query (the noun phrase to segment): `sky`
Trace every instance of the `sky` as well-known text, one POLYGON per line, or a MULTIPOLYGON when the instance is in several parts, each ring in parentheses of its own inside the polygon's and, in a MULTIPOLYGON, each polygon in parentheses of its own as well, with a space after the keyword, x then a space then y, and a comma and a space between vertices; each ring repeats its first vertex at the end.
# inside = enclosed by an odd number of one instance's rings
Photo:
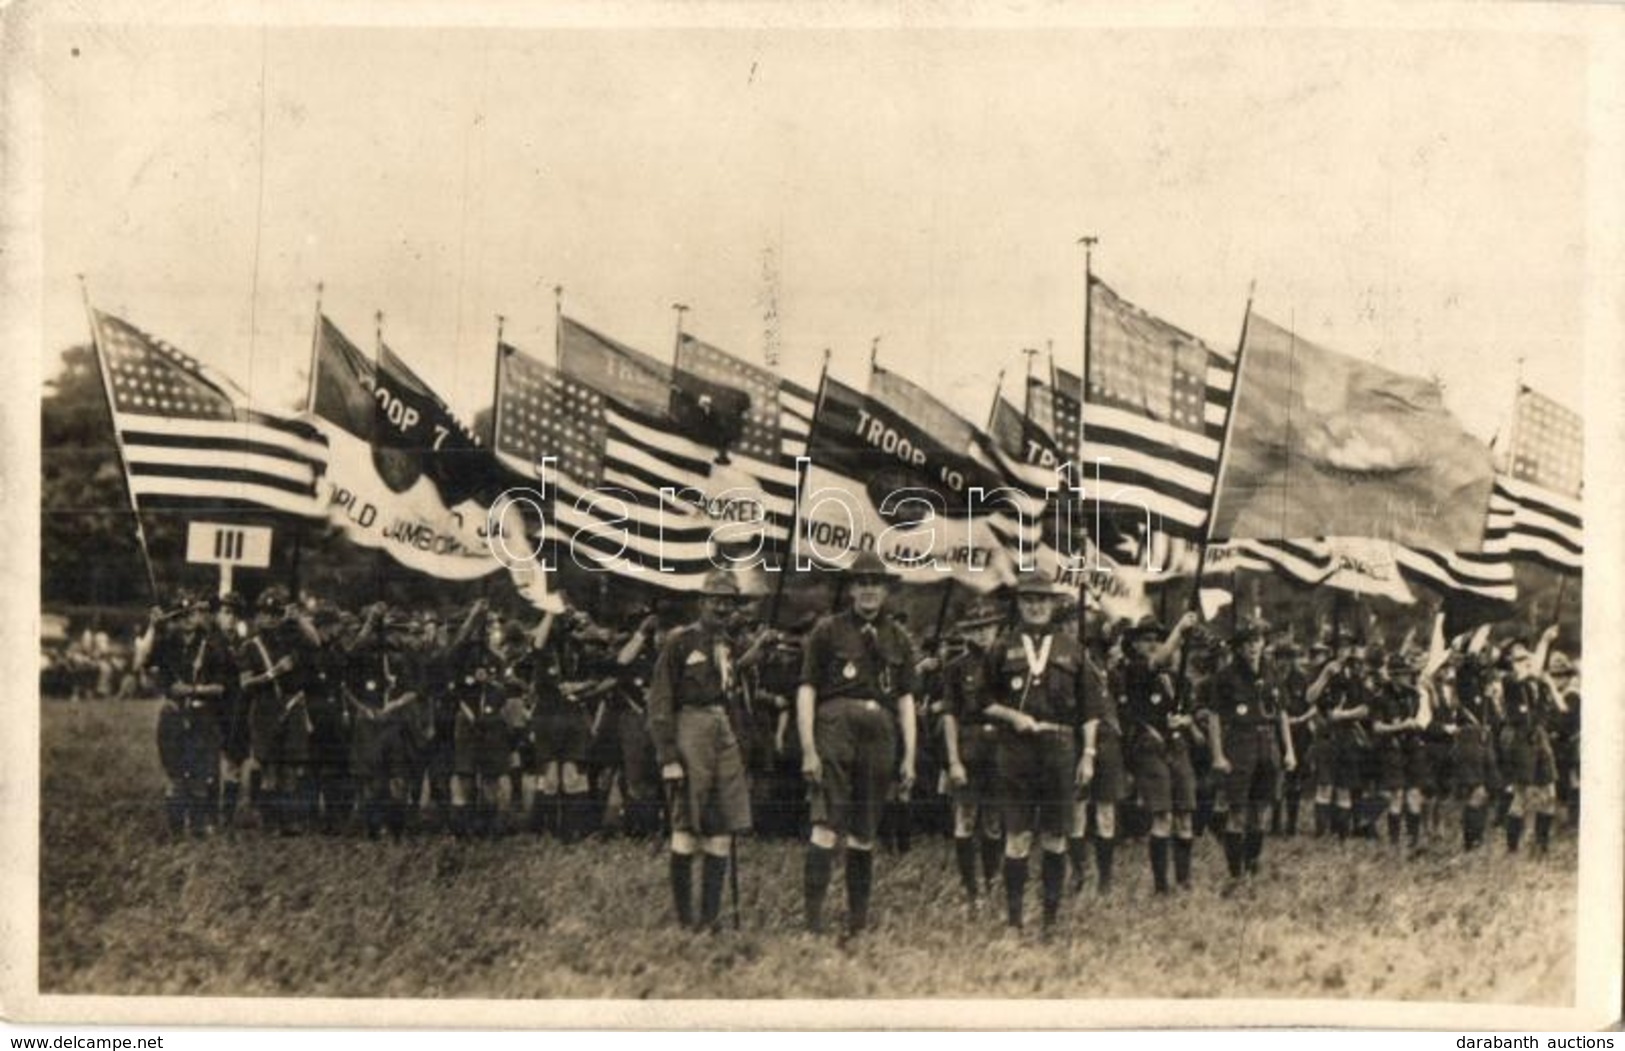
POLYGON ((874 340, 881 362, 930 387, 971 419, 986 418, 1000 369, 1012 394, 1028 348, 1052 347, 1059 366, 1080 367, 1085 233, 1097 237, 1093 268, 1124 297, 1228 351, 1236 344, 1250 285, 1256 311, 1326 347, 1444 383, 1446 404, 1484 440, 1508 421, 1516 376, 1574 409, 1583 407, 1587 221, 1586 41, 1540 30, 1108 27, 792 29, 735 21, 727 28, 458 28, 46 25, 42 39, 45 366, 88 333, 76 274, 84 273, 92 301, 226 372, 265 406, 300 402, 319 281, 326 313, 364 347, 380 310, 385 340, 467 418, 490 400, 497 314, 509 341, 550 360, 556 285, 570 316, 650 353, 670 355, 679 301, 686 331, 757 362, 773 347, 785 374, 811 385, 828 346, 835 377, 861 385, 874 340))

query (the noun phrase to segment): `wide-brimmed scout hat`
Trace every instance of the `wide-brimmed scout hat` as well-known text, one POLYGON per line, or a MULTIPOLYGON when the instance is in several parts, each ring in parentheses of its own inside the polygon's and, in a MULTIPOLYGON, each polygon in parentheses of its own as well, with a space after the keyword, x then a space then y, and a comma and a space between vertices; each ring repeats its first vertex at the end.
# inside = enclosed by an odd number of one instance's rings
POLYGON ((1036 570, 1027 570, 1020 573, 1015 584, 1015 592, 1018 596, 1035 595, 1042 595, 1046 597, 1055 597, 1057 593, 1051 580, 1044 574, 1036 570))
POLYGON ((702 597, 739 598, 743 596, 739 585, 733 574, 725 570, 713 570, 706 575, 699 593, 702 597))
POLYGON ((881 557, 868 549, 857 554, 847 572, 848 576, 855 581, 876 580, 889 581, 893 579, 893 573, 881 557))
POLYGON ((969 606, 961 615, 956 624, 956 630, 962 632, 1003 623, 1006 618, 996 604, 985 601, 978 601, 969 606))

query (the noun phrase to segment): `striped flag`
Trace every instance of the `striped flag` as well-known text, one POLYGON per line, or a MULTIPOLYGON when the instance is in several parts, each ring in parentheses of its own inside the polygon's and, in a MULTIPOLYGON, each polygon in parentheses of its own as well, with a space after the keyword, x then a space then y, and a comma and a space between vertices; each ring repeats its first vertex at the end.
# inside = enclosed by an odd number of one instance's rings
POLYGON ((683 505, 716 516, 740 510, 715 506, 723 494, 746 488, 740 507, 752 500, 759 502, 764 534, 771 545, 786 542, 794 515, 797 456, 804 454, 813 410, 814 394, 695 339, 681 360, 684 383, 699 382, 712 392, 734 390, 752 407, 740 430, 741 442, 726 460, 718 456, 710 433, 697 432, 685 421, 658 407, 653 391, 656 376, 669 382, 671 370, 658 361, 563 318, 567 341, 560 351, 561 372, 604 394, 608 433, 603 480, 659 497, 661 488, 672 488, 683 505), (771 394, 757 398, 745 392, 770 385, 771 394))
POLYGON ((584 364, 579 345, 571 359, 588 377, 548 366, 510 346, 501 347, 496 453, 504 464, 527 478, 539 478, 541 457, 555 456, 559 469, 552 478, 552 541, 609 571, 646 577, 650 584, 681 590, 698 589, 720 546, 748 544, 760 535, 762 554, 783 549, 788 539, 795 498, 795 456, 804 451, 814 396, 794 384, 777 380, 773 397, 782 432, 773 435, 759 422, 741 433, 751 446, 739 445, 728 464, 717 463, 714 448, 696 440, 668 415, 645 411, 657 405, 649 384, 584 364), (611 391, 599 388, 590 377, 612 383, 611 391), (755 455, 776 446, 779 453, 771 457, 755 455))
POLYGON ((1402 574, 1411 582, 1428 587, 1447 599, 1466 598, 1508 604, 1515 602, 1518 594, 1511 564, 1503 557, 1489 552, 1477 553, 1442 553, 1395 545, 1394 558, 1402 574))
POLYGON ((740 436, 732 449, 759 462, 780 463, 787 454, 792 465, 795 457, 804 454, 807 436, 810 431, 815 398, 814 394, 734 355, 685 333, 680 336, 676 356, 676 368, 679 374, 687 374, 721 387, 740 390, 749 396, 740 436))
POLYGON ((305 422, 248 408, 246 395, 230 381, 169 344, 112 315, 91 310, 93 329, 112 407, 116 436, 127 464, 130 489, 138 510, 181 509, 202 513, 214 510, 269 510, 318 519, 324 514, 316 484, 325 469, 328 453, 325 437, 305 422))
POLYGON ((1583 481, 1583 421, 1580 415, 1526 386, 1520 386, 1515 407, 1510 472, 1514 480, 1576 499, 1580 497, 1583 481))
POLYGON ((1583 472, 1583 423, 1579 415, 1526 387, 1521 387, 1517 398, 1508 473, 1497 476, 1492 488, 1483 551, 1509 558, 1526 557, 1561 572, 1578 572, 1582 569, 1584 548, 1581 496, 1583 472))
POLYGON ((1484 552, 1507 558, 1525 557, 1561 572, 1579 572, 1583 567, 1583 520, 1580 501, 1503 475, 1497 478, 1492 488, 1484 545, 1484 552))
POLYGON ((1188 334, 1124 300, 1103 283, 1093 279, 1089 351, 1084 381, 1082 469, 1089 496, 1107 506, 1142 518, 1149 511, 1161 532, 1198 541, 1205 537, 1220 453, 1234 388, 1235 362, 1188 334))
POLYGON ((1056 449, 1064 454, 1061 459, 1076 459, 1081 411, 1083 386, 1081 378, 1063 369, 1051 368, 1051 381, 1048 385, 1035 378, 1028 380, 1028 411, 1031 422, 1049 434, 1056 449))

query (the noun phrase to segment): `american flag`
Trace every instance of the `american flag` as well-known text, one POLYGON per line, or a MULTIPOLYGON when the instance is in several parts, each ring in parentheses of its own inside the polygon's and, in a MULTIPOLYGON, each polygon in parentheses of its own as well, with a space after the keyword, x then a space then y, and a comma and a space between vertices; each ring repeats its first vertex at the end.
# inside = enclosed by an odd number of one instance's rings
POLYGON ((1575 499, 1580 498, 1583 478, 1583 420, 1578 414, 1527 387, 1520 387, 1516 403, 1510 470, 1513 479, 1575 499))
POLYGON ((316 483, 326 464, 327 440, 308 423, 249 409, 246 394, 187 354, 115 316, 91 310, 94 334, 112 405, 115 431, 127 465, 130 489, 138 509, 181 508, 194 511, 261 509, 320 518, 326 512, 318 498, 316 483))
POLYGON ((1031 421, 1051 436, 1052 441, 1058 452, 1064 453, 1063 459, 1075 459, 1078 443, 1078 432, 1082 393, 1082 379, 1064 369, 1052 368, 1052 380, 1048 385, 1036 378, 1028 379, 1028 410, 1031 421))
MULTIPOLYGON (((562 372, 604 394, 608 433, 604 481, 657 496, 662 486, 706 494, 752 480, 764 492, 768 539, 777 543, 787 538, 794 511, 796 479, 795 457, 804 454, 815 395, 794 384, 774 378, 777 393, 760 404, 777 404, 778 439, 771 438, 766 421, 757 425, 754 446, 778 453, 764 456, 753 450, 738 449, 727 465, 719 464, 718 449, 693 435, 661 406, 670 407, 671 370, 656 360, 564 317, 560 358, 562 372), (660 404, 654 386, 657 372, 667 386, 667 401, 660 404)), ((705 380, 720 388, 733 388, 728 374, 743 377, 755 368, 711 346, 705 380)))
POLYGON ((1394 558, 1402 574, 1410 581, 1429 587, 1447 599, 1468 597, 1509 604, 1516 601, 1517 589, 1511 564, 1504 557, 1490 552, 1472 553, 1450 553, 1430 551, 1395 544, 1394 558))
POLYGON ((714 383, 743 390, 750 398, 742 433, 734 449, 748 457, 767 462, 778 462, 787 454, 791 461, 805 452, 806 440, 811 428, 814 394, 736 356, 685 333, 679 337, 675 367, 714 383))
POLYGON ((1161 519, 1161 529, 1178 537, 1203 538, 1212 504, 1216 473, 1234 386, 1235 362, 1192 336, 1118 297, 1109 287, 1095 279, 1092 284, 1089 352, 1084 386, 1082 467, 1089 495, 1107 505, 1149 512, 1161 519))
MULTIPOLYGON (((696 504, 727 489, 756 488, 762 496, 762 529, 768 549, 785 544, 794 512, 795 455, 805 448, 805 428, 786 432, 781 454, 774 462, 737 452, 729 466, 715 463, 715 450, 676 432, 670 419, 639 411, 587 381, 547 365, 508 345, 501 349, 496 449, 500 462, 527 478, 537 478, 542 457, 555 456, 558 469, 551 474, 552 540, 612 571, 638 575, 651 584, 682 590, 697 589, 712 566, 713 534, 727 523, 696 504)), ((786 382, 780 390, 781 413, 788 421, 794 413, 812 414, 812 395, 786 382)))
POLYGON ((1578 415, 1525 386, 1518 392, 1508 472, 1497 477, 1491 491, 1488 518, 1483 545, 1484 552, 1506 558, 1527 557, 1562 572, 1578 572, 1583 566, 1583 520, 1581 498, 1583 471, 1583 422, 1578 415))

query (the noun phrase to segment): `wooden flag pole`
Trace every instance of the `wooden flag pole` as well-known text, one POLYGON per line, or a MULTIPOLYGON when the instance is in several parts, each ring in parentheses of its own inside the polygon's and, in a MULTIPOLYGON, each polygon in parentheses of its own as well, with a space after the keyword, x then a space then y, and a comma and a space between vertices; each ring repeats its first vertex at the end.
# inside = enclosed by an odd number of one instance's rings
POLYGON ((996 378, 994 397, 991 404, 988 419, 987 430, 992 431, 997 414, 998 405, 1002 392, 1002 385, 1006 370, 1001 367, 996 378))
POLYGON ((1039 352, 1036 348, 1023 348, 1022 352, 1026 357, 1026 376, 1023 393, 1023 423, 1030 423, 1031 415, 1031 393, 1033 382, 1033 373, 1034 359, 1039 352))
MULTIPOLYGON (((1092 327, 1092 303, 1093 297, 1092 250, 1100 239, 1090 233, 1078 238, 1076 243, 1084 247, 1085 285, 1083 328, 1081 352, 1081 384, 1078 417, 1072 448, 1080 462, 1076 465, 1075 478, 1077 482, 1080 510, 1086 508, 1087 494, 1084 490, 1087 472, 1081 462, 1085 428, 1084 418, 1087 399, 1092 327)), ((1087 651, 1086 617, 1089 566, 1085 565, 1079 576, 1078 591, 1078 639, 1087 651)), ((1098 555, 1099 536, 1097 532, 1088 533, 1098 555)), ((1099 507, 1097 493, 1096 510, 1098 519, 1099 507)))
POLYGON ((1227 459, 1236 414, 1235 410, 1240 391, 1248 327, 1256 286, 1256 282, 1250 283, 1242 327, 1238 343, 1230 409, 1226 415, 1225 425, 1215 469, 1207 516, 1194 577, 1187 605, 1188 610, 1199 609, 1199 595, 1214 523, 1216 504, 1227 459))
POLYGON ((555 342, 554 346, 555 356, 553 364, 558 368, 561 364, 562 338, 562 303, 564 291, 564 286, 556 284, 553 289, 555 300, 555 342))
MULTIPOLYGON (((801 497, 806 485, 807 470, 810 465, 810 457, 800 457, 797 467, 796 501, 793 507, 787 564, 781 561, 766 620, 769 627, 776 626, 787 578, 794 569, 794 560, 799 544, 799 535, 801 527, 801 497)), ((813 417, 815 429, 820 414, 827 386, 827 377, 831 353, 829 348, 825 348, 815 399, 813 417)))
MULTIPOLYGON (((310 363, 307 379, 307 398, 305 408, 307 415, 315 416, 318 385, 320 339, 322 318, 322 299, 325 285, 318 280, 316 290, 310 363)), ((290 589, 296 600, 300 594, 302 582, 302 557, 303 537, 306 527, 303 522, 296 522, 293 529, 293 548, 290 561, 290 589)))

